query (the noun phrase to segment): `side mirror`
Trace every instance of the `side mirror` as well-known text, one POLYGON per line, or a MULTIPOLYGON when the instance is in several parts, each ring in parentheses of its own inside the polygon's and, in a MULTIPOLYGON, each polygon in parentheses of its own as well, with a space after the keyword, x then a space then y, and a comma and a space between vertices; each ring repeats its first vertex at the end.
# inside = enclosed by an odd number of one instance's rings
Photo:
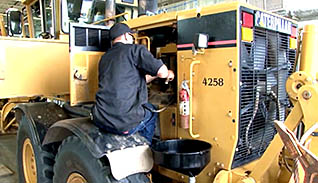
POLYGON ((22 15, 20 11, 10 11, 7 13, 8 21, 8 27, 10 31, 11 35, 17 34, 21 34, 22 32, 22 24, 21 19, 22 15))
POLYGON ((196 33, 194 38, 194 42, 193 42, 195 50, 196 49, 207 48, 208 46, 209 35, 207 34, 200 33, 196 33))

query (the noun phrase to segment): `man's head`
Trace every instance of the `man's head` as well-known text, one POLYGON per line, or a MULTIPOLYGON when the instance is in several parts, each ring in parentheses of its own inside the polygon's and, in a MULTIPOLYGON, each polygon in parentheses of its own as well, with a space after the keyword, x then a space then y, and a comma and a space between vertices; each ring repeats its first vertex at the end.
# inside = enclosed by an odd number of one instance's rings
POLYGON ((135 32, 130 29, 127 24, 120 23, 116 23, 115 26, 114 24, 110 30, 110 37, 113 42, 121 42, 127 44, 132 44, 133 42, 133 38, 132 34, 135 33, 135 32))

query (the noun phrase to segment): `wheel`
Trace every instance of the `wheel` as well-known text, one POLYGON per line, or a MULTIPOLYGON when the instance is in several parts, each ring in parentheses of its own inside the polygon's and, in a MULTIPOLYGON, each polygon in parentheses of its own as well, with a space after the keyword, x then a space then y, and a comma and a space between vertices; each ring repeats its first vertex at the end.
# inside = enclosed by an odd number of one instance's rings
POLYGON ((112 175, 110 169, 107 159, 98 159, 94 157, 87 148, 81 141, 78 137, 74 136, 70 136, 64 140, 58 151, 55 161, 53 182, 56 183, 138 183, 149 183, 149 180, 146 175, 142 174, 135 174, 127 177, 118 181, 115 180, 112 175))
POLYGON ((19 126, 17 138, 17 154, 18 174, 20 183, 52 183, 53 174, 54 154, 43 150, 41 146, 35 144, 33 140, 32 134, 30 129, 30 125, 26 124, 29 122, 24 115, 19 126))

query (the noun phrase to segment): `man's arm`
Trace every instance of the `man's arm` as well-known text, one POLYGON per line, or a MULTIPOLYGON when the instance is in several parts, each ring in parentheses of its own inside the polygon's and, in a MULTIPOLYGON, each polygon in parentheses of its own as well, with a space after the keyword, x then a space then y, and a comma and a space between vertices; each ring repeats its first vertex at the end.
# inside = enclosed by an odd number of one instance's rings
POLYGON ((154 76, 146 75, 146 79, 147 83, 148 83, 155 79, 159 77, 160 78, 167 78, 167 81, 172 81, 174 78, 174 74, 172 70, 168 70, 168 67, 167 69, 166 65, 163 64, 159 69, 156 76, 154 76))

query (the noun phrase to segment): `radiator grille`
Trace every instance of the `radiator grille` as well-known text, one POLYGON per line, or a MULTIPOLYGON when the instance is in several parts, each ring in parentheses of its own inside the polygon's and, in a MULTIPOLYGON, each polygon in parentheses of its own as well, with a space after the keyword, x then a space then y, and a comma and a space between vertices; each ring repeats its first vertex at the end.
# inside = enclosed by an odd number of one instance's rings
POLYGON ((289 50, 289 36, 285 34, 272 31, 260 28, 254 28, 254 42, 250 43, 242 42, 241 47, 240 90, 240 108, 239 131, 239 138, 234 157, 232 169, 250 162, 260 157, 264 152, 276 133, 273 121, 276 120, 285 121, 285 109, 289 104, 285 88, 285 83, 288 76, 291 73, 295 58, 295 50, 289 50))

